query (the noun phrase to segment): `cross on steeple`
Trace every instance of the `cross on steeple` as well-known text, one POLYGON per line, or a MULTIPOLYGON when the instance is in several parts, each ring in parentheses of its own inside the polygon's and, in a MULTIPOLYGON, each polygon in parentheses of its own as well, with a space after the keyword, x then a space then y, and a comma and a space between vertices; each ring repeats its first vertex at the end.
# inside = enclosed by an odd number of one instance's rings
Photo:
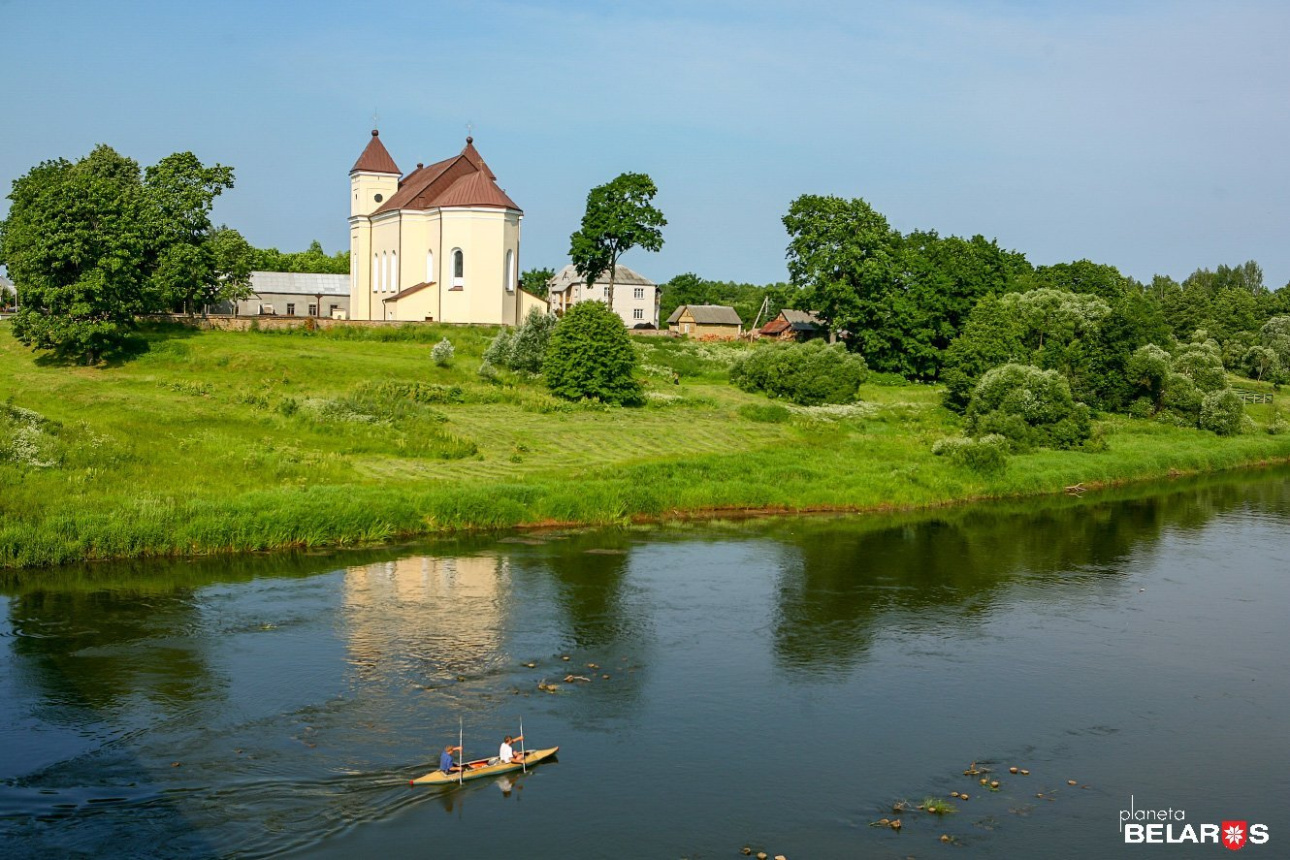
POLYGON ((379 115, 378 111, 374 108, 373 117, 373 128, 379 128, 379 115))

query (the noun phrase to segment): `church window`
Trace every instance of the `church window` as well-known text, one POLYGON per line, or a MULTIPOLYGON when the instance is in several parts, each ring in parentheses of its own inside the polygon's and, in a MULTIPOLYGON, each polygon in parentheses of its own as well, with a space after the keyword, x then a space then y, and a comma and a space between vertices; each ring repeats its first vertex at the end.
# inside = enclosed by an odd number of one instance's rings
POLYGON ((377 192, 374 196, 375 202, 379 204, 383 201, 383 195, 377 192))
POLYGON ((426 258, 426 265, 425 282, 430 283, 434 283, 436 279, 434 271, 434 256, 432 251, 427 251, 426 258))
POLYGON ((513 250, 507 249, 506 256, 505 287, 508 292, 513 292, 515 289, 515 255, 513 250))
POLYGON ((373 257, 372 278, 372 288, 374 293, 379 291, 380 263, 380 259, 379 255, 374 253, 373 257))
POLYGON ((452 289, 461 289, 464 285, 464 255, 462 250, 458 248, 453 250, 452 255, 452 262, 453 274, 452 289))
POLYGON ((390 292, 398 293, 399 287, 399 275, 397 251, 394 251, 391 257, 391 269, 390 292))

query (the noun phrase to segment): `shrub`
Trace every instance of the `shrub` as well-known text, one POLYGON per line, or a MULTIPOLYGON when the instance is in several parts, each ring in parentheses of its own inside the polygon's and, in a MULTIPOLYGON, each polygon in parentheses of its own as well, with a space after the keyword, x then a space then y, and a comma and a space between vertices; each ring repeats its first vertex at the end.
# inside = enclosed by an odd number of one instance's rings
POLYGON ((522 323, 516 330, 510 342, 506 365, 514 370, 537 374, 542 372, 546 352, 553 332, 559 319, 553 314, 543 312, 537 308, 532 308, 522 323))
POLYGON ((556 396, 570 400, 593 398, 609 404, 638 405, 644 401, 641 386, 633 376, 637 363, 637 356, 620 317, 603 302, 589 301, 574 305, 557 324, 551 335, 543 366, 548 388, 556 396))
POLYGON ((450 367, 455 354, 455 350, 451 342, 445 336, 432 348, 431 353, 432 359, 437 367, 450 367))
POLYGON ((508 329, 502 329, 496 336, 485 350, 482 357, 483 364, 498 367, 509 367, 512 353, 514 333, 508 329))
POLYGON ((1029 365, 1006 364, 986 372, 975 388, 967 412, 967 423, 970 434, 977 437, 993 434, 1005 436, 1017 451, 1037 447, 1072 448, 1091 437, 1091 415, 1087 406, 1073 400, 1068 381, 1054 370, 1045 371, 1029 365))
POLYGON ((785 423, 791 419, 793 413, 784 406, 777 404, 744 404, 738 408, 738 415, 748 420, 761 423, 785 423))
POLYGON ((1167 411, 1178 417, 1186 419, 1194 426, 1200 411, 1203 395, 1191 378, 1180 373, 1170 373, 1166 379, 1162 403, 1162 411, 1167 411))
POLYGON ((818 340, 800 344, 760 346, 733 366, 730 372, 731 381, 744 391, 763 392, 772 397, 781 397, 803 406, 850 403, 856 400, 858 387, 866 378, 867 368, 861 355, 847 352, 841 344, 830 345, 818 340))
POLYGON ((1009 441, 1003 435, 989 434, 976 439, 964 437, 949 437, 938 440, 932 447, 932 454, 946 457, 956 464, 982 474, 996 473, 1003 470, 1006 466, 1009 441))
POLYGON ((1210 430, 1221 436, 1238 435, 1242 429, 1242 420, 1244 416, 1243 404, 1239 396, 1230 387, 1205 395, 1200 406, 1199 423, 1201 429, 1210 430))

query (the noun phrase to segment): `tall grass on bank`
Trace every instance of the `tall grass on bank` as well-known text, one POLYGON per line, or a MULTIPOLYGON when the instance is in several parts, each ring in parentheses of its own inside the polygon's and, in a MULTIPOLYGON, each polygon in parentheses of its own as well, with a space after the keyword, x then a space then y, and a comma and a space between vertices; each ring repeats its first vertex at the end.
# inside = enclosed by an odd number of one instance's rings
MULTIPOLYGON (((1061 492, 1061 488, 1236 468, 1290 457, 1290 436, 1259 431, 1231 438, 1146 421, 1115 418, 1100 421, 1106 450, 1035 453, 1010 457, 1005 470, 984 472, 931 453, 936 440, 961 434, 960 419, 940 408, 934 386, 865 385, 857 407, 766 412, 766 398, 741 392, 724 382, 647 378, 648 408, 612 409, 592 404, 555 404, 536 381, 519 377, 481 380, 476 370, 493 330, 449 329, 457 351, 452 367, 435 367, 429 348, 445 335, 440 327, 420 327, 402 340, 336 336, 332 332, 258 333, 147 331, 148 349, 137 360, 107 368, 66 367, 35 360, 0 328, 0 493, 0 568, 51 565, 81 560, 361 545, 400 537, 550 523, 602 524, 711 511, 907 509, 966 500, 1061 492)), ((721 363, 680 343, 665 348, 675 362, 721 363)), ((1262 428, 1285 423, 1277 404, 1250 410, 1262 428)))

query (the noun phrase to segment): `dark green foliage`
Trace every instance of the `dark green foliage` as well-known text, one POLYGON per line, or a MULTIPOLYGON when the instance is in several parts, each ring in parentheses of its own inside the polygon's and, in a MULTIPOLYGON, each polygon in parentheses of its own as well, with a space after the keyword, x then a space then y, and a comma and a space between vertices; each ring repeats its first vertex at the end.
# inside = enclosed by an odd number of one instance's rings
POLYGON ((1022 451, 1040 447, 1071 448, 1081 444, 1092 435, 1090 411, 1087 406, 1074 400, 1068 383, 1058 372, 1019 364, 1006 364, 986 372, 975 389, 966 414, 968 431, 974 436, 997 434, 1006 437, 1015 448, 1022 451))
POLYGON ((739 407, 738 414, 748 420, 760 423, 784 423, 790 420, 793 412, 781 405, 772 403, 770 404, 744 404, 739 407))
POLYGON ((946 386, 945 405, 958 412, 965 411, 978 381, 989 370, 1000 365, 1028 357, 1023 338, 1023 328, 1013 308, 992 295, 981 299, 964 326, 963 334, 952 343, 948 349, 942 378, 946 386))
POLYGON ((1016 279, 1030 270, 1023 256, 1005 251, 981 236, 940 238, 935 232, 915 232, 904 237, 864 200, 805 195, 794 201, 783 221, 790 235, 788 262, 792 285, 806 291, 809 304, 836 329, 850 332, 852 344, 874 369, 922 379, 939 378, 943 352, 957 336, 974 306, 982 297, 1011 290, 1016 279))
POLYGON ((1152 343, 1135 351, 1127 364, 1126 373, 1134 403, 1146 401, 1149 414, 1162 408, 1166 383, 1171 372, 1171 358, 1168 352, 1152 343))
POLYGON ((622 255, 636 246, 655 253, 664 246, 661 228, 667 225, 666 217, 651 204, 658 191, 649 175, 625 172, 610 182, 592 189, 588 194, 585 211, 579 230, 571 235, 570 258, 587 285, 597 283, 602 274, 608 273, 608 289, 607 304, 612 308, 617 261, 622 255))
POLYGON ((680 305, 706 304, 725 305, 733 307, 748 327, 757 321, 759 327, 775 317, 782 308, 809 310, 809 296, 806 292, 784 283, 763 285, 707 280, 693 273, 684 273, 660 285, 660 324, 664 323, 680 305), (767 308, 757 320, 765 300, 767 308))
POLYGON ((170 155, 141 175, 139 164, 102 145, 76 163, 60 160, 44 162, 13 182, 10 214, 0 225, 0 261, 5 263, 19 291, 21 309, 15 320, 14 334, 28 347, 91 363, 122 347, 137 315, 164 309, 193 309, 212 301, 245 294, 248 287, 248 247, 235 231, 213 228, 209 218, 214 199, 234 182, 231 167, 204 167, 190 152, 170 155))
POLYGON ((773 344, 758 347, 731 368, 730 380, 744 391, 765 393, 772 397, 782 397, 800 405, 810 405, 850 403, 856 400, 858 386, 866 380, 867 368, 861 356, 848 352, 839 344, 829 345, 819 340, 799 344, 773 344))
POLYGON ((298 252, 282 252, 275 248, 253 250, 253 268, 258 271, 334 274, 350 274, 350 251, 339 251, 332 255, 327 254, 320 242, 314 240, 306 251, 298 252))
POLYGON ((576 304, 560 320, 551 335, 543 366, 548 388, 556 396, 570 400, 591 399, 618 405, 638 405, 644 401, 640 383, 633 376, 637 363, 637 356, 619 316, 603 302, 589 301, 576 304))
POLYGON ((537 268, 527 270, 520 275, 520 288, 531 294, 545 299, 548 294, 548 281, 556 275, 552 268, 537 268))

